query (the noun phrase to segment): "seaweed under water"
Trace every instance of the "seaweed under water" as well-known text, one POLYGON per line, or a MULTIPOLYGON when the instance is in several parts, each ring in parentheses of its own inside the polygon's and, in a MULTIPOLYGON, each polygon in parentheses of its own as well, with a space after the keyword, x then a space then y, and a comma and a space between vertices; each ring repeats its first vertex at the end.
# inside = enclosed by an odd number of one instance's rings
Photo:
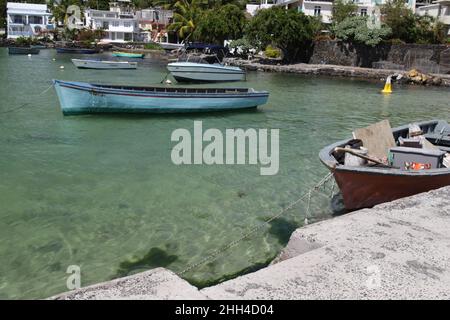
POLYGON ((279 218, 270 222, 270 228, 268 232, 277 238, 278 242, 283 246, 287 244, 292 234, 299 226, 300 225, 294 222, 295 221, 290 221, 284 218, 279 218))
POLYGON ((129 260, 121 262, 115 276, 112 278, 122 277, 126 276, 136 271, 144 269, 148 270, 149 269, 159 267, 167 267, 174 262, 178 260, 178 256, 168 254, 167 251, 157 247, 153 247, 142 257, 136 260, 129 260))

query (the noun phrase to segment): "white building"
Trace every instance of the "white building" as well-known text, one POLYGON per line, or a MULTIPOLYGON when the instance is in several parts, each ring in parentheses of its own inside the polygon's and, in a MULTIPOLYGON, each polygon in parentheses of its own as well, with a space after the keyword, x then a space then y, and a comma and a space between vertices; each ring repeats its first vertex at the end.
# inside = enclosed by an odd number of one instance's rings
MULTIPOLYGON (((316 16, 321 17, 322 22, 327 23, 331 23, 333 3, 333 0, 261 0, 261 2, 247 5, 247 12, 252 15, 256 14, 257 10, 264 8, 268 8, 275 5, 282 6, 289 8, 295 8, 309 16, 316 16)), ((360 15, 372 15, 377 5, 385 4, 385 0, 350 0, 358 6, 357 13, 360 15)), ((411 9, 415 10, 415 0, 408 0, 408 5, 411 9)))
POLYGON ((47 31, 54 29, 54 25, 51 22, 51 14, 48 10, 47 5, 43 4, 13 3, 7 2, 7 38, 30 37, 36 37, 42 35, 47 31))
POLYGON ((446 25, 449 29, 449 35, 450 33, 450 0, 441 0, 437 1, 432 2, 434 3, 417 6, 416 13, 420 15, 428 15, 437 19, 446 25))
POLYGON ((138 21, 130 6, 131 0, 121 0, 119 1, 110 3, 110 10, 99 10, 87 9, 85 12, 85 26, 94 30, 104 30, 104 36, 103 41, 114 42, 119 42, 140 41, 140 37, 138 21))
MULTIPOLYGON (((278 0, 251 0, 246 6, 246 11, 252 16, 254 16, 256 14, 257 10, 262 9, 269 8, 276 4, 277 1, 280 1, 278 0)), ((299 0, 295 0, 297 1, 299 0)))
POLYGON ((136 15, 144 42, 154 41, 155 42, 168 42, 167 26, 173 21, 173 11, 164 9, 159 7, 154 8, 144 9, 136 12, 136 15))

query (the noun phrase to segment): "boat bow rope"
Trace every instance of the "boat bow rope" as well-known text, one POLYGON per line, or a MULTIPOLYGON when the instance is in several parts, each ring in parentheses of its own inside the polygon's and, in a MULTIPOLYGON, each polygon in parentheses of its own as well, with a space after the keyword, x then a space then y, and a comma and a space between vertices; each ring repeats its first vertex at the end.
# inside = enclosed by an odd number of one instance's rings
POLYGON ((239 244, 239 243, 255 234, 271 222, 277 219, 287 212, 293 208, 299 203, 306 200, 307 206, 305 217, 305 224, 308 224, 308 217, 310 213, 311 198, 314 193, 319 193, 320 190, 325 188, 328 182, 332 181, 331 192, 331 197, 334 196, 335 181, 332 173, 328 173, 325 177, 322 178, 319 182, 306 192, 299 197, 299 198, 292 202, 270 218, 266 220, 261 224, 253 227, 247 232, 240 237, 232 241, 226 245, 214 251, 210 254, 198 262, 190 265, 181 271, 175 274, 180 276, 207 263, 213 262, 219 258, 223 253, 239 244))
MULTIPOLYGON (((0 114, 4 114, 16 111, 25 107, 31 104, 28 102, 26 102, 15 108, 14 108, 0 112, 0 114)), ((44 94, 50 90, 53 86, 54 84, 52 81, 52 84, 47 88, 38 94, 36 94, 36 97, 40 96, 44 94)))

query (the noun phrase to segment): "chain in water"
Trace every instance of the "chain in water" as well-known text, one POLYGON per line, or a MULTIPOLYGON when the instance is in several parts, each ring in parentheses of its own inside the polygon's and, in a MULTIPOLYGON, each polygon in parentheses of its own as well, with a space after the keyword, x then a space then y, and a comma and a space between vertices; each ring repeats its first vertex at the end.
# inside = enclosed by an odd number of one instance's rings
POLYGON ((308 192, 304 193, 301 197, 291 203, 275 215, 268 219, 264 221, 264 223, 254 227, 249 231, 237 239, 218 249, 214 251, 209 255, 198 262, 189 266, 180 272, 176 274, 180 276, 190 271, 207 263, 214 261, 223 253, 233 247, 237 245, 242 241, 248 238, 274 220, 278 218, 291 209, 296 206, 299 202, 304 200, 305 197, 311 197, 311 192, 319 190, 320 187, 325 185, 332 177, 332 173, 329 173, 323 178, 312 188, 308 192))

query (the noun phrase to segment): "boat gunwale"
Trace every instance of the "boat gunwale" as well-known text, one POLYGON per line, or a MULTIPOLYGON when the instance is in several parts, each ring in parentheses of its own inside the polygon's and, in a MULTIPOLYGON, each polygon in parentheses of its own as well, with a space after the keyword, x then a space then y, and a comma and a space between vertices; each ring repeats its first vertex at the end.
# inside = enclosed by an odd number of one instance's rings
POLYGON ((99 93, 119 95, 126 95, 148 97, 180 98, 202 98, 200 97, 209 98, 245 98, 268 97, 270 92, 264 91, 257 91, 251 88, 191 88, 181 87, 177 88, 153 87, 140 87, 128 86, 112 85, 94 84, 79 82, 73 82, 54 79, 53 83, 61 86, 83 91, 87 91, 99 93), (236 90, 236 93, 227 93, 223 92, 219 93, 209 92, 192 92, 193 90, 236 90), (152 89, 163 89, 166 91, 149 91, 152 89), (179 90, 189 90, 190 92, 176 92, 179 90), (130 88, 142 89, 140 90, 134 90, 130 88))
POLYGON ((73 62, 75 61, 78 62, 86 62, 99 63, 103 63, 107 64, 111 63, 115 63, 127 65, 129 64, 133 65, 137 65, 137 62, 135 61, 130 61, 132 62, 126 61, 119 61, 103 60, 99 60, 81 59, 74 59, 76 58, 70 60, 73 62))
MULTIPOLYGON (((331 155, 336 147, 341 147, 348 143, 351 139, 344 139, 322 148, 319 154, 319 159, 328 169, 334 173, 336 171, 345 171, 359 173, 379 175, 404 176, 437 176, 450 175, 450 168, 445 167, 433 169, 417 171, 413 171, 391 168, 369 167, 346 166, 338 163, 336 159, 331 155)), ((447 122, 443 120, 432 120, 420 122, 417 124, 420 126, 436 124, 436 125, 445 124, 448 126, 447 122)), ((408 125, 401 125, 403 126, 396 127, 392 129, 393 134, 408 129, 408 125)))

